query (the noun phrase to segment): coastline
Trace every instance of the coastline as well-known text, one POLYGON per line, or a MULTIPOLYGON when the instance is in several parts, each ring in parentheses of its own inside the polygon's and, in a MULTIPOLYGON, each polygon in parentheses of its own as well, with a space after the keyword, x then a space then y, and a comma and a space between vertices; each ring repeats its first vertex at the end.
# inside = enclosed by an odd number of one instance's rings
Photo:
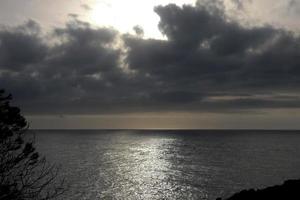
MULTIPOLYGON (((253 189, 243 190, 239 192, 234 194, 230 197, 223 200, 247 200, 266 199, 264 200, 270 199, 274 200, 293 199, 300 199, 299 191, 300 185, 300 179, 296 179, 294 180, 289 180, 285 181, 282 185, 278 185, 272 186, 262 189, 253 189)), ((222 200, 222 198, 218 198, 215 200, 222 200)))

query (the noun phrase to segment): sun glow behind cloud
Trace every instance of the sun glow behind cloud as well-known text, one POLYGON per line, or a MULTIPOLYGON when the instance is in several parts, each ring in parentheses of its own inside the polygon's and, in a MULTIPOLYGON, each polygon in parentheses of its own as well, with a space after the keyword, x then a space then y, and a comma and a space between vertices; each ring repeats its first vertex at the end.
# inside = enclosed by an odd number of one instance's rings
MULTIPOLYGON (((158 5, 165 5, 173 2, 169 0, 149 0, 145 1, 137 0, 129 0, 125 1, 115 0, 99 0, 90 5, 91 9, 89 12, 89 17, 88 17, 92 24, 99 26, 111 26, 124 33, 133 33, 133 27, 137 25, 142 27, 144 31, 144 36, 147 38, 161 38, 163 37, 159 30, 157 26, 159 22, 159 18, 157 14, 153 11, 153 8, 158 5)), ((190 4, 194 4, 195 0, 179 0, 175 2, 177 5, 190 4)))
POLYGON ((16 104, 23 108, 25 114, 32 115, 33 127, 78 128, 240 128, 258 127, 263 128, 296 128, 299 110, 293 115, 290 110, 299 109, 298 74, 299 34, 299 17, 300 1, 280 0, 273 2, 269 0, 199 0, 199 7, 179 7, 183 4, 194 4, 196 0, 148 0, 144 1, 130 0, 126 1, 106 0, 34 0, 22 1, 21 6, 19 0, 6 0, 1 2, 0 23, 0 52, 0 80, 1 86, 16 95, 16 104), (146 39, 151 38, 163 39, 157 26, 160 21, 165 27, 165 41, 146 39), (184 112, 198 114, 188 117, 180 115, 184 112), (214 6, 214 1, 224 1, 224 7, 219 3, 214 6), (163 6, 169 3, 174 3, 179 6, 163 6), (161 5, 154 13, 153 8, 157 5, 161 5), (207 113, 213 113, 213 117, 207 117, 207 113), (115 27, 115 31, 104 27, 115 27), (139 37, 123 35, 129 33, 139 37), (149 112, 158 114, 151 117, 149 112), (138 24, 143 30, 137 28, 133 30, 138 24), (140 115, 132 117, 132 112, 140 115), (90 115, 103 115, 98 118, 90 115), (117 116, 110 117, 111 113, 117 116))

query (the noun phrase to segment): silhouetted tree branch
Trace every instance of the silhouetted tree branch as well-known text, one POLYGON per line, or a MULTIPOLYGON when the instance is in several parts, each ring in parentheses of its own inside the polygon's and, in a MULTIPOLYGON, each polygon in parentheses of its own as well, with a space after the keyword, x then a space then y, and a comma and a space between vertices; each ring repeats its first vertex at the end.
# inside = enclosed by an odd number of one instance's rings
POLYGON ((24 200, 29 199, 44 200, 53 199, 62 194, 65 190, 65 184, 63 179, 58 179, 59 171, 58 167, 50 164, 46 161, 45 157, 41 157, 34 147, 34 140, 28 138, 25 134, 28 129, 28 124, 25 119, 20 113, 20 109, 12 106, 10 104, 12 97, 11 95, 6 95, 4 90, 0 90, 0 200, 24 200))

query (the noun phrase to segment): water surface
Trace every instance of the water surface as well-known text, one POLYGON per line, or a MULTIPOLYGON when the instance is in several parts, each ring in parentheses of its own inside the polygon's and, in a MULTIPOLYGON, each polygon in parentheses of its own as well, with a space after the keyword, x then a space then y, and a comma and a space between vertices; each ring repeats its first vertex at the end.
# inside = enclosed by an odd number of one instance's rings
POLYGON ((73 200, 118 199, 213 199, 219 197, 225 197, 246 188, 257 188, 282 183, 285 179, 300 178, 300 134, 296 131, 209 131, 205 130, 197 131, 132 131, 128 130, 116 131, 89 131, 85 130, 69 131, 35 131, 38 149, 42 153, 51 161, 62 165, 62 172, 72 187, 65 198, 73 200))

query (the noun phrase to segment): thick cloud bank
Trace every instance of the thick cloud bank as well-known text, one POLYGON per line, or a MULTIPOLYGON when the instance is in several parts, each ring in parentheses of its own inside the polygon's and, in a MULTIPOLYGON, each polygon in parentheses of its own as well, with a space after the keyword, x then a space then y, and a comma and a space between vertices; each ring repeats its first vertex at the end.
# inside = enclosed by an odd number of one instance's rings
POLYGON ((155 7, 155 11, 160 17, 159 28, 168 40, 143 39, 141 35, 135 35, 121 34, 115 30, 107 28, 96 28, 87 23, 74 19, 62 28, 57 28, 45 35, 37 22, 31 21, 19 27, 5 27, 0 30, 0 86, 12 92, 18 102, 29 113, 105 113, 126 112, 167 111, 225 112, 230 111, 254 110, 268 108, 283 108, 300 107, 300 95, 298 91, 300 84, 300 38, 295 33, 269 26, 257 27, 246 27, 226 17, 223 6, 215 1, 209 1, 196 5, 179 7, 173 4, 155 7))

